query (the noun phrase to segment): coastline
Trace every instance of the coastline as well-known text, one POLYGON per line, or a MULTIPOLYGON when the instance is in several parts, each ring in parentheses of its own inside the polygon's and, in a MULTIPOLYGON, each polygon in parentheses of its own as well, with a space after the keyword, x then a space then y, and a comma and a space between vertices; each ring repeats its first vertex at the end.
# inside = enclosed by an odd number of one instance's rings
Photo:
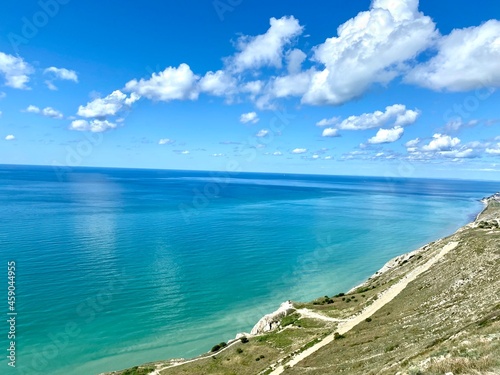
MULTIPOLYGON (((279 325, 280 320, 294 313, 298 312, 300 308, 294 307, 300 303, 295 303, 291 306, 291 301, 286 301, 281 304, 280 308, 269 314, 267 314, 258 321, 250 333, 238 333, 235 338, 228 341, 227 346, 216 352, 208 352, 196 357, 189 359, 180 358, 162 361, 163 367, 153 371, 149 375, 159 375, 161 371, 172 367, 176 367, 210 358, 214 358, 229 349, 240 341, 241 337, 254 338, 283 327, 279 325), (269 327, 269 329, 256 329, 259 327, 269 327)), ((364 281, 350 289, 346 294, 354 293, 376 279, 391 271, 412 259, 430 250, 435 253, 433 246, 442 245, 445 240, 466 229, 473 227, 487 210, 491 201, 494 200, 500 203, 500 193, 496 193, 479 201, 484 204, 484 208, 477 214, 475 220, 464 225, 451 234, 431 242, 415 250, 396 256, 388 261, 376 272, 370 276, 364 281)), ((353 318, 354 323, 345 321, 339 327, 338 332, 345 333, 375 312, 386 303, 393 299, 411 280, 407 280, 406 284, 395 294, 387 293, 385 300, 380 301, 374 305, 378 307, 368 314, 363 310, 356 314, 353 318)), ((436 262, 450 251, 454 250, 458 243, 453 242, 441 247, 434 257, 426 269, 423 268, 418 272, 411 271, 413 279, 428 269, 436 262)), ((331 336, 324 339, 312 348, 305 351, 303 355, 296 358, 290 362, 298 363, 303 359, 334 340, 333 333, 331 336)), ((285 367, 281 365, 276 368, 270 374, 280 374, 285 367)), ((121 374, 119 370, 118 372, 106 373, 100 374, 121 374)), ((387 290, 380 294, 383 298, 387 290)), ((303 312, 308 309, 300 309, 303 312)))

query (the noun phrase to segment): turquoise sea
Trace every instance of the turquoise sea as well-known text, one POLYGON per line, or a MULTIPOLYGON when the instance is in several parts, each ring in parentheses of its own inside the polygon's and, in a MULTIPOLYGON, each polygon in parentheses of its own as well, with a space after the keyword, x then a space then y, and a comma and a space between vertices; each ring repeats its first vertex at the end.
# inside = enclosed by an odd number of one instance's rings
POLYGON ((1 374, 92 374, 174 357, 192 357, 207 351, 216 343, 233 338, 238 332, 249 331, 261 316, 276 309, 283 300, 304 300, 348 290, 372 274, 391 258, 449 234, 473 219, 483 206, 478 200, 499 190, 499 183, 474 181, 243 173, 76 168, 57 172, 50 167, 0 166, 0 262, 4 289, 2 351, 8 349, 7 261, 16 261, 16 369, 9 368, 4 354, 1 365, 1 374))

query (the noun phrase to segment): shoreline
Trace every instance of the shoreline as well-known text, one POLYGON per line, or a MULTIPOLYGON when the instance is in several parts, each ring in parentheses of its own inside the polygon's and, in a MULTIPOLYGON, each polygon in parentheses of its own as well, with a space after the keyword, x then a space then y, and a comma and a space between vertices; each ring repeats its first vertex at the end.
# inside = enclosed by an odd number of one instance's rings
MULTIPOLYGON (((239 339, 244 336, 249 338, 258 337, 271 332, 276 331, 279 325, 274 324, 282 318, 300 310, 293 306, 284 313, 283 308, 284 305, 293 305, 301 302, 296 302, 286 301, 275 311, 265 315, 257 321, 250 333, 242 332, 236 334, 234 338, 227 341, 227 346, 216 352, 207 352, 195 357, 187 359, 183 358, 174 358, 162 361, 152 362, 150 364, 162 362, 163 366, 150 373, 150 375, 159 375, 161 371, 169 368, 176 367, 214 357, 222 353, 241 340, 239 339), (254 333, 258 325, 262 326, 262 322, 269 324, 270 329, 254 333)), ((428 250, 431 246, 442 243, 446 239, 470 227, 479 220, 481 216, 489 208, 489 203, 493 200, 500 203, 500 193, 496 193, 488 197, 478 200, 484 205, 483 209, 476 215, 474 220, 459 227, 456 231, 409 252, 403 253, 389 260, 378 270, 361 283, 355 286, 344 294, 350 294, 365 286, 375 279, 381 276, 417 255, 428 250)), ((454 249, 458 243, 452 246, 443 248, 444 253, 454 249)), ((123 370, 111 372, 102 373, 98 375, 120 374, 123 370)), ((365 311, 363 310, 352 317, 354 321, 359 315, 364 317, 365 311)), ((334 340, 330 338, 321 345, 317 344, 318 348, 323 346, 334 340)), ((311 348, 305 352, 306 356, 315 351, 311 348)), ((271 374, 279 374, 277 367, 271 374)), ((357 324, 350 323, 351 329, 357 324)), ((297 358, 294 362, 298 363, 300 360, 297 358)), ((348 325, 346 320, 343 325, 348 325)), ((348 332, 342 329, 343 333, 348 332)))

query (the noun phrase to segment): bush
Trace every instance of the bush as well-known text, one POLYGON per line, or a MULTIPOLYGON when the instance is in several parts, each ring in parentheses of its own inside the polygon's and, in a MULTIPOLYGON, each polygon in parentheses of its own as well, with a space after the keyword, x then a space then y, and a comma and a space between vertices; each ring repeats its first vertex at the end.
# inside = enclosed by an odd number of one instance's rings
POLYGON ((338 294, 333 297, 336 298, 345 296, 345 293, 338 293, 338 294))
POLYGON ((240 338, 241 343, 242 343, 244 344, 249 342, 249 339, 245 336, 244 336, 240 338))
POLYGON ((369 317, 364 320, 367 322, 371 322, 372 320, 373 319, 369 317))
POLYGON ((335 332, 334 335, 334 339, 336 340, 345 338, 345 336, 340 334, 337 332, 335 332))
POLYGON ((240 354, 244 352, 243 351, 241 348, 237 348, 236 351, 239 355, 240 354))
POLYGON ((212 347, 211 352, 216 352, 227 346, 228 345, 224 342, 222 342, 212 347))

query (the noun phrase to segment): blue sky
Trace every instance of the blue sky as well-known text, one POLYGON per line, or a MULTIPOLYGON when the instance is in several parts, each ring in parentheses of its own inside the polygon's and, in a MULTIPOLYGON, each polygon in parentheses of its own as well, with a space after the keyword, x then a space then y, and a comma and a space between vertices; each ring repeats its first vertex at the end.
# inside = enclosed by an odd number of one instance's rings
POLYGON ((355 1, 298 1, 252 2, 248 0, 232 0, 167 2, 147 0, 140 3, 61 0, 45 0, 3 3, 0 18, 0 164, 41 164, 64 168, 91 166, 393 176, 398 177, 442 177, 500 180, 500 20, 500 4, 493 0, 467 1, 393 0, 355 1))

